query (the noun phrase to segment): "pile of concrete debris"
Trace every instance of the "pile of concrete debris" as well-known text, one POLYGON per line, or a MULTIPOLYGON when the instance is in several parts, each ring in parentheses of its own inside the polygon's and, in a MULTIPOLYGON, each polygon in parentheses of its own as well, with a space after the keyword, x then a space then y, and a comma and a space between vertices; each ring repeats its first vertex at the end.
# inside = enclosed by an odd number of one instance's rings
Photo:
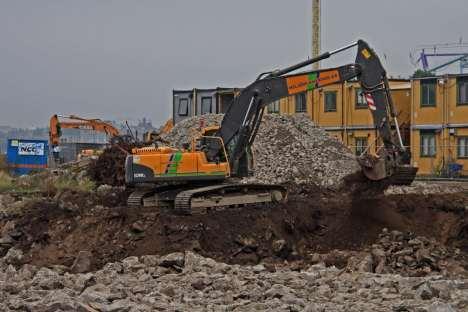
POLYGON ((458 249, 445 246, 435 240, 409 233, 404 233, 396 230, 390 231, 385 228, 379 236, 378 241, 362 251, 351 251, 335 250, 325 254, 312 254, 313 263, 323 263, 327 265, 335 265, 344 264, 341 266, 350 272, 365 272, 381 274, 396 274, 413 277, 435 275, 468 277, 468 271, 463 267, 464 259, 464 254, 458 249))
POLYGON ((71 273, 67 267, 57 266, 39 268, 31 265, 15 266, 15 257, 21 257, 20 253, 0 260, 0 311, 154 311, 171 310, 190 311, 370 311, 448 311, 463 310, 468 307, 468 280, 447 280, 441 276, 419 277, 403 277, 391 274, 383 275, 368 273, 351 273, 318 264, 301 271, 260 265, 252 266, 226 265, 190 252, 170 254, 162 257, 154 256, 128 257, 120 262, 106 264, 101 270, 94 272, 71 273))
MULTIPOLYGON (((264 116, 252 149, 254 154, 254 176, 245 181, 257 183, 289 183, 297 185, 313 184, 324 187, 339 188, 345 177, 359 170, 359 166, 356 161, 354 156, 344 145, 321 129, 317 128, 309 118, 302 114, 291 116, 269 114, 264 116)), ((199 136, 201 127, 219 125, 224 115, 204 115, 187 119, 177 124, 164 138, 180 149, 190 139, 199 136)))
POLYGON ((454 274, 458 271, 466 274, 466 272, 460 265, 458 270, 453 266, 457 266, 456 259, 460 254, 460 250, 454 250, 442 245, 435 240, 420 236, 417 236, 413 233, 404 233, 396 230, 392 231, 385 229, 380 235, 378 241, 372 247, 370 251, 372 260, 369 263, 369 269, 372 265, 372 271, 376 273, 396 273, 408 276, 422 276, 430 274, 448 274, 448 267, 450 267, 450 274, 454 274))
POLYGON ((440 181, 436 182, 426 181, 415 181, 409 186, 403 186, 393 185, 388 187, 385 191, 385 195, 398 194, 421 194, 425 195, 432 194, 440 194, 444 193, 446 194, 457 193, 461 193, 467 190, 467 186, 462 183, 460 183, 449 181, 440 181))

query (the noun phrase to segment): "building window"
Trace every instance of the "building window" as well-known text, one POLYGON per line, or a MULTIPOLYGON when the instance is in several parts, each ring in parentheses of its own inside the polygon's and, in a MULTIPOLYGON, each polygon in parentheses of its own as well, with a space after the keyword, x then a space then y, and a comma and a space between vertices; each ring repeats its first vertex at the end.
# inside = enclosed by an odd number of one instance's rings
POLYGON ((458 77, 457 79, 458 99, 457 104, 460 105, 468 105, 468 77, 458 77))
POLYGON ((468 158, 468 136, 464 137, 459 137, 457 141, 457 150, 458 158, 468 158))
POLYGON ((201 114, 207 114, 212 113, 212 97, 202 97, 201 100, 201 114))
POLYGON ((368 106, 361 88, 356 88, 355 91, 355 108, 358 109, 366 109, 368 106))
POLYGON ((178 114, 180 116, 187 116, 188 114, 188 99, 184 98, 185 99, 179 99, 178 114))
POLYGON ((433 131, 421 131, 420 134, 420 153, 421 157, 434 157, 436 154, 436 139, 435 132, 433 131))
POLYGON ((357 156, 359 156, 365 152, 367 148, 368 143, 367 145, 368 140, 367 137, 356 137, 355 140, 355 152, 357 156))
POLYGON ((327 112, 336 112, 337 108, 336 110, 337 92, 335 91, 326 91, 324 97, 324 111, 327 112))
POLYGON ((430 79, 426 80, 422 80, 420 81, 421 87, 421 99, 420 99, 422 108, 423 107, 432 107, 436 106, 436 80, 434 79, 430 79))
POLYGON ((305 93, 295 94, 295 112, 298 113, 302 113, 307 112, 306 98, 306 94, 305 93))
POLYGON ((267 106, 267 109, 268 113, 280 113, 280 101, 278 100, 271 103, 267 106))

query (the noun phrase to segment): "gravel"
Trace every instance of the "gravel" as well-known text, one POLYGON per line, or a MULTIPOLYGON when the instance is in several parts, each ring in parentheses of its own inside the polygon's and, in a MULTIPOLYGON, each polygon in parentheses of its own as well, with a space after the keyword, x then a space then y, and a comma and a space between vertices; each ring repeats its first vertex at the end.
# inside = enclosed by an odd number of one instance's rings
MULTIPOLYGON (((337 139, 331 136, 322 129, 315 127, 314 123, 305 115, 301 114, 290 116, 267 114, 263 119, 257 136, 252 148, 254 155, 254 176, 246 178, 244 182, 302 185, 314 184, 318 186, 336 189, 341 187, 345 177, 360 170, 354 154, 337 139)), ((172 131, 164 137, 176 147, 181 148, 183 144, 195 137, 199 136, 201 127, 218 125, 224 116, 212 114, 189 118, 175 125, 172 131)))
POLYGON ((130 257, 119 262, 109 263, 100 270, 95 272, 72 274, 62 267, 42 268, 26 265, 19 268, 0 261, 0 311, 217 311, 429 311, 465 311, 468 307, 468 280, 459 278, 450 280, 439 275, 422 277, 405 277, 395 274, 380 274, 357 272, 349 272, 320 264, 312 265, 301 271, 290 270, 286 267, 244 266, 223 264, 191 252, 168 254, 164 257, 152 256, 130 257))

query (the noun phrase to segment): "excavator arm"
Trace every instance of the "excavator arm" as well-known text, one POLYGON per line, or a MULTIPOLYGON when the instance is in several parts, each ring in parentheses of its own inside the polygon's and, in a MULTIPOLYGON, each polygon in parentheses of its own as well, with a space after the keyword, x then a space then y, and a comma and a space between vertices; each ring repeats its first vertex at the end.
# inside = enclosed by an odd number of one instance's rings
MULTIPOLYGON (((216 135, 220 137, 225 144, 230 164, 232 176, 247 176, 249 172, 249 160, 250 148, 254 141, 266 106, 271 103, 282 98, 299 93, 309 91, 332 84, 356 79, 361 85, 373 117, 374 125, 383 143, 383 148, 378 156, 367 154, 360 157, 359 161, 367 178, 374 180, 382 180, 393 175, 403 167, 403 160, 408 158, 408 152, 403 145, 398 126, 396 114, 389 89, 386 73, 378 57, 365 41, 361 40, 334 51, 327 52, 313 59, 305 61, 290 67, 283 69, 261 74, 254 83, 243 89, 223 118, 221 125, 216 135), (357 45, 357 55, 354 63, 338 67, 294 74, 289 73, 324 59, 357 45)), ((413 167, 405 171, 404 185, 413 180, 416 171, 413 167)), ((218 152, 219 146, 215 146, 207 150, 207 156, 212 157, 218 152)))
POLYGON ((74 115, 66 116, 55 115, 50 118, 49 135, 50 143, 54 146, 59 145, 62 133, 61 129, 83 129, 92 130, 104 133, 111 137, 116 137, 120 135, 119 130, 112 125, 99 119, 87 119, 79 117, 74 115), (66 121, 61 121, 58 117, 66 119, 66 121))

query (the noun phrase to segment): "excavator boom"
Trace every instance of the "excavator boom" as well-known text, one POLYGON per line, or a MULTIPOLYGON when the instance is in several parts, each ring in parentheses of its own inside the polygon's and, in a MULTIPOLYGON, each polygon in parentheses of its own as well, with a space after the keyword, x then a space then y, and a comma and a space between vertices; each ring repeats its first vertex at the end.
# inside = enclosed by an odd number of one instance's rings
MULTIPOLYGON (((284 69, 261 74, 256 81, 242 90, 241 94, 237 97, 224 117, 217 135, 221 138, 226 147, 233 176, 248 176, 250 170, 249 166, 250 148, 254 141, 266 106, 276 100, 299 93, 309 91, 329 85, 355 79, 360 83, 373 118, 375 128, 383 144, 378 157, 367 153, 361 156, 359 160, 365 174, 370 180, 382 180, 390 177, 397 172, 405 172, 405 179, 398 179, 399 183, 407 184, 412 182, 417 170, 404 165, 405 160, 409 159, 409 152, 405 148, 400 134, 395 110, 389 88, 386 72, 374 51, 363 39, 342 48, 323 54, 313 59, 302 62, 284 69), (357 46, 357 54, 355 62, 340 67, 290 74, 292 72, 355 46, 357 46)), ((217 146, 207 152, 209 156, 215 155, 217 146)))
POLYGON ((99 119, 86 119, 75 115, 63 116, 55 114, 50 118, 49 135, 50 143, 54 146, 59 145, 61 133, 61 129, 80 129, 93 130, 99 132, 105 133, 110 137, 116 137, 120 135, 119 130, 109 123, 103 121, 99 119), (59 118, 65 119, 65 121, 61 121, 59 118))

